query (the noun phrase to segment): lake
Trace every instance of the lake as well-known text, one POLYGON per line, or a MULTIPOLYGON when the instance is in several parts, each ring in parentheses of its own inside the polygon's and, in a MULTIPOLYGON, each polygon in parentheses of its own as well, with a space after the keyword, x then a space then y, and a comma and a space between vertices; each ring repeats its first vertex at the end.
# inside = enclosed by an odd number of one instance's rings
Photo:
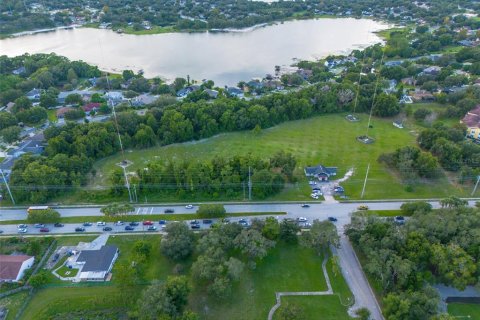
POLYGON ((128 68, 136 71, 143 69, 146 77, 160 76, 170 81, 178 76, 199 80, 206 79, 214 80, 217 86, 234 85, 240 81, 263 76, 268 73, 274 73, 274 65, 287 66, 293 64, 295 58, 313 60, 332 54, 345 54, 354 49, 361 48, 382 41, 374 32, 385 29, 388 25, 368 19, 341 18, 337 19, 319 19, 290 21, 259 28, 253 28, 237 32, 171 33, 139 36, 135 35, 118 34, 110 30, 83 28, 42 33, 0 40, 0 55, 16 56, 26 53, 54 53, 76 60, 81 60, 98 66, 103 70, 117 72, 128 68))

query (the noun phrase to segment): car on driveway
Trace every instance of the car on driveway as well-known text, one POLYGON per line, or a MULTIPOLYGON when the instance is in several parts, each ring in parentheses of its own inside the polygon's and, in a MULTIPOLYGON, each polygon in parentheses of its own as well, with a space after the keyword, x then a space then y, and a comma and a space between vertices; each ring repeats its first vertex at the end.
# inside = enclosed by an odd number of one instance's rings
POLYGON ((76 229, 75 227, 75 232, 84 232, 85 230, 85 228, 83 227, 77 227, 76 229))
POLYGON ((158 229, 154 226, 152 225, 148 227, 147 230, 148 231, 155 231, 158 229))
POLYGON ((336 222, 337 220, 337 218, 333 217, 328 217, 328 220, 332 222, 336 222))
POLYGON ((304 208, 308 208, 311 206, 308 204, 302 204, 301 207, 304 208))
POLYGON ((42 228, 41 227, 39 231, 42 232, 48 232, 51 230, 49 228, 45 227, 42 228))
POLYGON ((128 225, 123 228, 127 231, 132 231, 136 229, 132 226, 128 225))
POLYGON ((165 208, 164 213, 169 214, 170 213, 174 213, 174 209, 172 209, 168 208, 170 209, 166 209, 165 208))
POLYGON ((129 225, 132 226, 137 226, 140 224, 137 222, 130 222, 129 225))
POLYGON ((369 210, 369 207, 366 205, 361 205, 356 208, 359 210, 369 210))
POLYGON ((306 222, 309 220, 307 218, 303 217, 299 217, 298 219, 297 217, 297 222, 306 222))
POLYGON ((55 222, 54 227, 64 227, 64 224, 60 223, 56 223, 55 222))
POLYGON ((103 231, 112 231, 112 228, 107 226, 106 225, 103 229, 103 231))
POLYGON ((93 226, 92 225, 92 223, 88 222, 84 222, 83 225, 85 227, 93 226))
POLYGON ((185 208, 188 209, 193 209, 193 205, 189 204, 190 205, 186 205, 185 208))
POLYGON ((28 229, 26 228, 18 228, 18 233, 27 233, 28 231, 28 229))
POLYGON ((314 193, 313 193, 310 195, 312 199, 316 200, 320 199, 319 198, 318 194, 314 193))
POLYGON ((36 228, 43 228, 46 226, 43 224, 38 223, 33 226, 36 228))
POLYGON ((153 225, 153 222, 148 220, 147 221, 143 221, 143 225, 149 226, 153 225))

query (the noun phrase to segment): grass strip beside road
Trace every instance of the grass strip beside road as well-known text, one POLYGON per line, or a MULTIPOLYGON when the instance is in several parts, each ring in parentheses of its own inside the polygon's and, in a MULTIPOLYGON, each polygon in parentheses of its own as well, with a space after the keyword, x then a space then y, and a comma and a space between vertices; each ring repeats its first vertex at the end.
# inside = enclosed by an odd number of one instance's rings
POLYGON ((364 211, 369 215, 374 215, 382 217, 393 217, 401 215, 404 216, 409 216, 406 214, 401 210, 367 210, 369 211, 364 211))
MULTIPOLYGON (((62 223, 79 223, 99 221, 111 222, 115 222, 120 220, 126 222, 153 220, 182 221, 187 220, 202 219, 195 212, 190 214, 162 214, 140 215, 129 215, 113 218, 115 219, 103 216, 84 216, 66 217, 62 217, 60 221, 62 223)), ((227 218, 235 217, 258 216, 271 216, 286 215, 286 212, 242 212, 238 213, 226 213, 227 218)), ((26 223, 26 220, 6 220, 0 222, 0 225, 19 224, 26 223)))

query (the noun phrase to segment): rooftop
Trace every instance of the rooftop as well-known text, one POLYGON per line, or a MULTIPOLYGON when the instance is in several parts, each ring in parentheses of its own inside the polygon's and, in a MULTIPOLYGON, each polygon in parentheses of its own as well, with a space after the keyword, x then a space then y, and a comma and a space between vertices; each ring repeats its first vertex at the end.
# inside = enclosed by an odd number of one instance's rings
POLYGON ((22 255, 0 255, 0 279, 7 280, 13 280, 17 278, 18 274, 23 263, 24 262, 32 258, 32 256, 22 255))
POLYGON ((82 250, 76 262, 85 262, 81 272, 93 272, 108 271, 113 261, 118 250, 116 246, 106 245, 97 250, 82 250))

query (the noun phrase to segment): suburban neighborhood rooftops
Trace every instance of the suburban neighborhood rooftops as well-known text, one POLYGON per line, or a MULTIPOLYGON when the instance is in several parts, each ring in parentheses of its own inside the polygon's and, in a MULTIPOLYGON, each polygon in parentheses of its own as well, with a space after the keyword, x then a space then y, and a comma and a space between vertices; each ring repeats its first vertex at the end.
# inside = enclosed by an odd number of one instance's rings
POLYGON ((82 268, 82 272, 95 272, 108 271, 113 261, 118 250, 116 246, 107 245, 102 247, 98 250, 83 250, 77 259, 77 263, 84 263, 84 266, 82 268))
POLYGON ((32 256, 24 255, 0 255, 0 280, 7 280, 16 279, 24 262, 32 258, 32 256))
POLYGON ((468 127, 471 128, 480 128, 480 105, 477 106, 477 107, 468 112, 465 116, 461 121, 464 124, 468 127))

